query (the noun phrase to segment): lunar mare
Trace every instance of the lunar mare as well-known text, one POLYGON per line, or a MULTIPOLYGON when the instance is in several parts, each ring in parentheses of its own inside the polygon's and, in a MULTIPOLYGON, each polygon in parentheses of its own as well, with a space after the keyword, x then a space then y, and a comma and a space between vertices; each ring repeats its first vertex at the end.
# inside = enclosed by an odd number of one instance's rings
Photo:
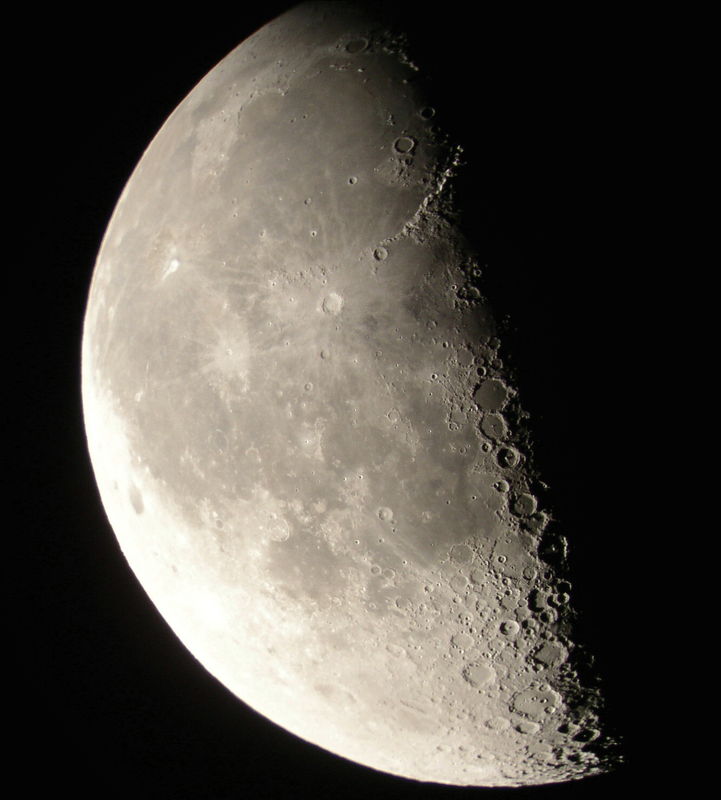
POLYGON ((98 257, 84 322, 82 384, 87 439, 103 504, 127 560, 158 609, 184 644, 215 677, 257 711, 303 739, 372 768, 419 780, 465 785, 510 786, 576 779, 608 768, 598 691, 578 679, 579 650, 571 638, 570 586, 561 573, 565 543, 552 535, 552 514, 540 504, 520 395, 505 364, 493 312, 483 294, 483 272, 454 220, 448 186, 460 164, 460 150, 445 136, 414 65, 396 35, 352 3, 305 3, 248 38, 209 73, 174 111, 148 148, 118 201, 98 257))

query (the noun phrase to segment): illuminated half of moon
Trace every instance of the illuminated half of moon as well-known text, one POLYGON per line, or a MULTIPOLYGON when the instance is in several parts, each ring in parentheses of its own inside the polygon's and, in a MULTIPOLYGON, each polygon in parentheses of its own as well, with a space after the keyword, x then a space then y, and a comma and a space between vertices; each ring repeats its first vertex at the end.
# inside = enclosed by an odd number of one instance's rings
POLYGON ((89 296, 83 337, 82 388, 89 449, 104 507, 127 560, 155 605, 184 644, 215 677, 252 708, 309 742, 370 767, 410 778, 451 784, 522 785, 575 779, 605 769, 596 693, 578 680, 568 609, 570 588, 539 555, 550 515, 538 504, 518 393, 503 363, 493 315, 483 295, 483 277, 462 235, 450 224, 448 188, 460 156, 441 131, 421 75, 393 32, 349 3, 307 3, 274 20, 235 49, 181 102, 149 146, 119 199, 100 250, 89 296))

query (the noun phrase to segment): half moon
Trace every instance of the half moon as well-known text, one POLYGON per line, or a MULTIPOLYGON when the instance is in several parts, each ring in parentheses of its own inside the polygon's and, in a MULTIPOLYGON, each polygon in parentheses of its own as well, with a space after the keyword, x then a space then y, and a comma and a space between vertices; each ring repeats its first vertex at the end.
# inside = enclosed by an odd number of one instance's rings
MULTIPOLYGON (((118 201, 98 257, 84 321, 82 387, 88 443, 103 503, 128 562, 169 625, 198 660, 242 701, 298 736, 360 764, 417 780, 463 785, 510 786, 572 780, 609 768, 611 740, 601 733, 599 692, 581 683, 570 621, 569 586, 547 559, 550 511, 540 507, 519 392, 502 357, 495 318, 484 296, 482 267, 456 224, 449 189, 461 157, 435 117, 434 98, 395 30, 354 3, 305 3, 262 28, 220 62, 174 111, 148 148, 118 201)), ((564 542, 550 540, 557 556, 564 542)))

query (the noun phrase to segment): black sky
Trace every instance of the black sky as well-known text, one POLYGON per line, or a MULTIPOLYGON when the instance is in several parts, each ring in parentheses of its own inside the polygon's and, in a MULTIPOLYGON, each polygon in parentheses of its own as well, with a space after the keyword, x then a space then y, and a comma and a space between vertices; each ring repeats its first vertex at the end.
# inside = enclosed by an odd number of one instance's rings
POLYGON ((514 790, 478 790, 417 784, 374 772, 330 755, 282 731, 239 703, 189 655, 151 605, 121 556, 99 500, 86 450, 82 421, 79 362, 82 319, 95 256, 118 196, 144 149, 172 109, 229 50, 290 3, 266 2, 256 10, 204 7, 151 16, 141 9, 90 14, 57 9, 16 29, 25 56, 17 62, 18 94, 7 93, 17 146, 8 152, 9 167, 23 175, 17 201, 21 257, 6 301, 23 309, 18 367, 21 403, 13 433, 22 432, 17 461, 10 459, 12 496, 22 517, 14 530, 21 542, 20 566, 7 564, 20 644, 7 655, 13 674, 13 761, 28 791, 49 784, 78 798, 146 797, 162 800, 421 798, 498 797, 541 800, 608 797, 637 785, 640 744, 635 738, 633 629, 627 617, 634 524, 632 470, 639 465, 627 433, 634 424, 635 326, 622 286, 638 281, 639 262, 630 242, 629 196, 635 191, 633 139, 628 132, 635 97, 621 72, 632 60, 624 22, 584 11, 571 19, 536 11, 533 18, 480 12, 471 19, 458 3, 440 4, 434 15, 417 10, 407 19, 437 76, 440 118, 463 137, 471 166, 457 190, 487 258, 488 295, 513 322, 507 344, 537 426, 542 465, 572 546, 576 601, 585 612, 581 627, 607 677, 611 717, 626 735, 630 765, 614 774, 565 785, 514 790))

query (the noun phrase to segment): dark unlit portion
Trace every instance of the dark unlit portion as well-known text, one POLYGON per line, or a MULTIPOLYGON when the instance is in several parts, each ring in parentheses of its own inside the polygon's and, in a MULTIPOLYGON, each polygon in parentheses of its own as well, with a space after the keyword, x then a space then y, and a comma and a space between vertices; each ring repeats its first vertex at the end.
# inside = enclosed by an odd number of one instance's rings
POLYGON ((550 512, 539 506, 518 393, 504 366, 479 264, 450 222, 448 188, 461 153, 445 136, 419 71, 395 33, 344 3, 309 3, 264 27, 224 59, 177 108, 149 147, 121 196, 101 248, 88 304, 83 345, 83 393, 90 450, 105 507, 129 563, 172 628, 209 671, 250 706, 304 739, 365 765, 419 780, 458 784, 515 785, 569 780, 604 769, 596 693, 578 682, 569 622, 570 586, 556 576, 542 548, 550 512))

